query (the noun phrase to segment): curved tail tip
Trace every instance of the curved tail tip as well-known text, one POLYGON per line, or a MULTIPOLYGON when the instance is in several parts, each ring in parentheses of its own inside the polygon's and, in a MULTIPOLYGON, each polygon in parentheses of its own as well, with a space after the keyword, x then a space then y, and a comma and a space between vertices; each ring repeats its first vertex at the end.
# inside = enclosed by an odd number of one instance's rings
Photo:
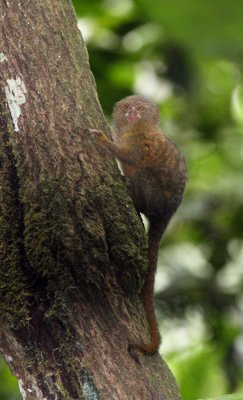
POLYGON ((158 351, 159 345, 151 343, 146 345, 129 344, 128 347, 128 351, 132 358, 139 364, 140 364, 139 354, 142 355, 147 356, 151 356, 155 355, 158 351))

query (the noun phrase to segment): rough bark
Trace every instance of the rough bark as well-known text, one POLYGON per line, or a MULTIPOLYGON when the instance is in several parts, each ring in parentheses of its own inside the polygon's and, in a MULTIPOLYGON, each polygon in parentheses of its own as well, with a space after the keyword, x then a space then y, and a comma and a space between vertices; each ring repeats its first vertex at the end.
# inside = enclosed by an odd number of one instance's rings
POLYGON ((148 331, 139 295, 146 269, 146 242, 143 226, 123 183, 115 162, 101 151, 93 138, 87 134, 86 127, 108 130, 97 98, 94 80, 90 71, 86 49, 78 30, 73 9, 69 0, 1 0, 0 7, 1 30, 0 45, 0 194, 0 348, 13 373, 17 376, 24 399, 112 399, 116 400, 137 399, 179 399, 178 389, 171 373, 159 355, 141 358, 141 365, 137 364, 127 353, 127 342, 147 339, 148 331))

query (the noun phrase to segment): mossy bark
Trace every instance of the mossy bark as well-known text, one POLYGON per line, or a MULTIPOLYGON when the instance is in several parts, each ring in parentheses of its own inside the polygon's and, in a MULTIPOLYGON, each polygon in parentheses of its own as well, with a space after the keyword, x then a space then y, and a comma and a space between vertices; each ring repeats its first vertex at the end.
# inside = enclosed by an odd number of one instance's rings
POLYGON ((179 399, 178 389, 168 368, 159 356, 143 357, 139 366, 127 353, 127 342, 147 339, 148 332, 139 295, 146 270, 146 239, 141 221, 135 210, 114 160, 102 152, 94 138, 87 133, 87 128, 99 128, 109 133, 97 97, 94 80, 89 68, 87 52, 77 27, 73 9, 69 0, 49 0, 29 1, 3 0, 0 5, 1 24, 0 77, 0 266, 0 348, 11 369, 18 379, 24 399, 112 399, 116 400, 137 399, 179 399))

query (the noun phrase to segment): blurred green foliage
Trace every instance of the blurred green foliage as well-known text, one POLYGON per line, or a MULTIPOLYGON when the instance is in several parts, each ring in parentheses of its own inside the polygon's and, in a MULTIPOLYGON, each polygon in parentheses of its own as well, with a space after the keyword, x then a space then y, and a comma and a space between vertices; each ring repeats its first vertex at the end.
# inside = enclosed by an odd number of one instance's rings
POLYGON ((230 55, 237 55, 243 44, 242 27, 242 0, 234 0, 231 2, 227 0, 201 0, 197 1, 191 0, 183 0, 178 3, 176 0, 164 0, 159 2, 155 0, 137 0, 136 3, 150 19, 163 25, 167 39, 183 44, 191 49, 189 51, 197 52, 200 57, 203 52, 211 55, 215 54, 227 57, 230 55))
MULTIPOLYGON (((239 395, 235 394, 233 395, 227 395, 218 397, 213 399, 212 398, 210 399, 206 399, 209 400, 243 400, 243 395, 239 395)), ((203 400, 202 398, 201 400, 203 400)))
MULTIPOLYGON (((145 94, 159 104, 161 109, 161 126, 181 147, 187 159, 189 178, 184 201, 170 225, 161 247, 159 265, 156 283, 156 302, 163 337, 162 352, 177 378, 184 400, 217 396, 217 399, 226 399, 222 394, 243 392, 243 241, 243 76, 242 64, 243 58, 243 0, 183 0, 179 2, 174 0, 92 0, 73 0, 80 27, 88 47, 91 67, 97 83, 97 88, 101 103, 108 120, 115 102, 125 96, 134 93, 145 94)), ((0 398, 7 399, 0 392, 0 398)))
POLYGON ((3 400, 18 400, 22 399, 21 395, 19 393, 18 385, 16 380, 11 373, 4 362, 3 359, 0 359, 0 399, 3 400))

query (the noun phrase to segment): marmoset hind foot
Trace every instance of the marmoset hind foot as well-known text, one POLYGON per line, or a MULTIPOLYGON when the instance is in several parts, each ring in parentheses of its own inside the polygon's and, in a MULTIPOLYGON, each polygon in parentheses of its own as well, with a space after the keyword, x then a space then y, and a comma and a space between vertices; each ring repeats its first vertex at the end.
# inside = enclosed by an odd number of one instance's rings
POLYGON ((146 355, 151 355, 157 352, 160 344, 160 336, 154 310, 153 296, 155 275, 160 241, 169 222, 181 202, 187 178, 185 160, 175 143, 171 140, 158 128, 159 116, 159 108, 147 99, 141 96, 130 96, 116 103, 113 112, 113 120, 117 142, 110 141, 103 132, 93 129, 88 131, 99 139, 100 145, 121 162, 121 166, 126 179, 129 183, 129 188, 137 210, 145 215, 149 221, 148 238, 148 269, 142 293, 143 304, 150 331, 151 338, 148 344, 130 344, 128 350, 137 361, 137 352, 146 355))

